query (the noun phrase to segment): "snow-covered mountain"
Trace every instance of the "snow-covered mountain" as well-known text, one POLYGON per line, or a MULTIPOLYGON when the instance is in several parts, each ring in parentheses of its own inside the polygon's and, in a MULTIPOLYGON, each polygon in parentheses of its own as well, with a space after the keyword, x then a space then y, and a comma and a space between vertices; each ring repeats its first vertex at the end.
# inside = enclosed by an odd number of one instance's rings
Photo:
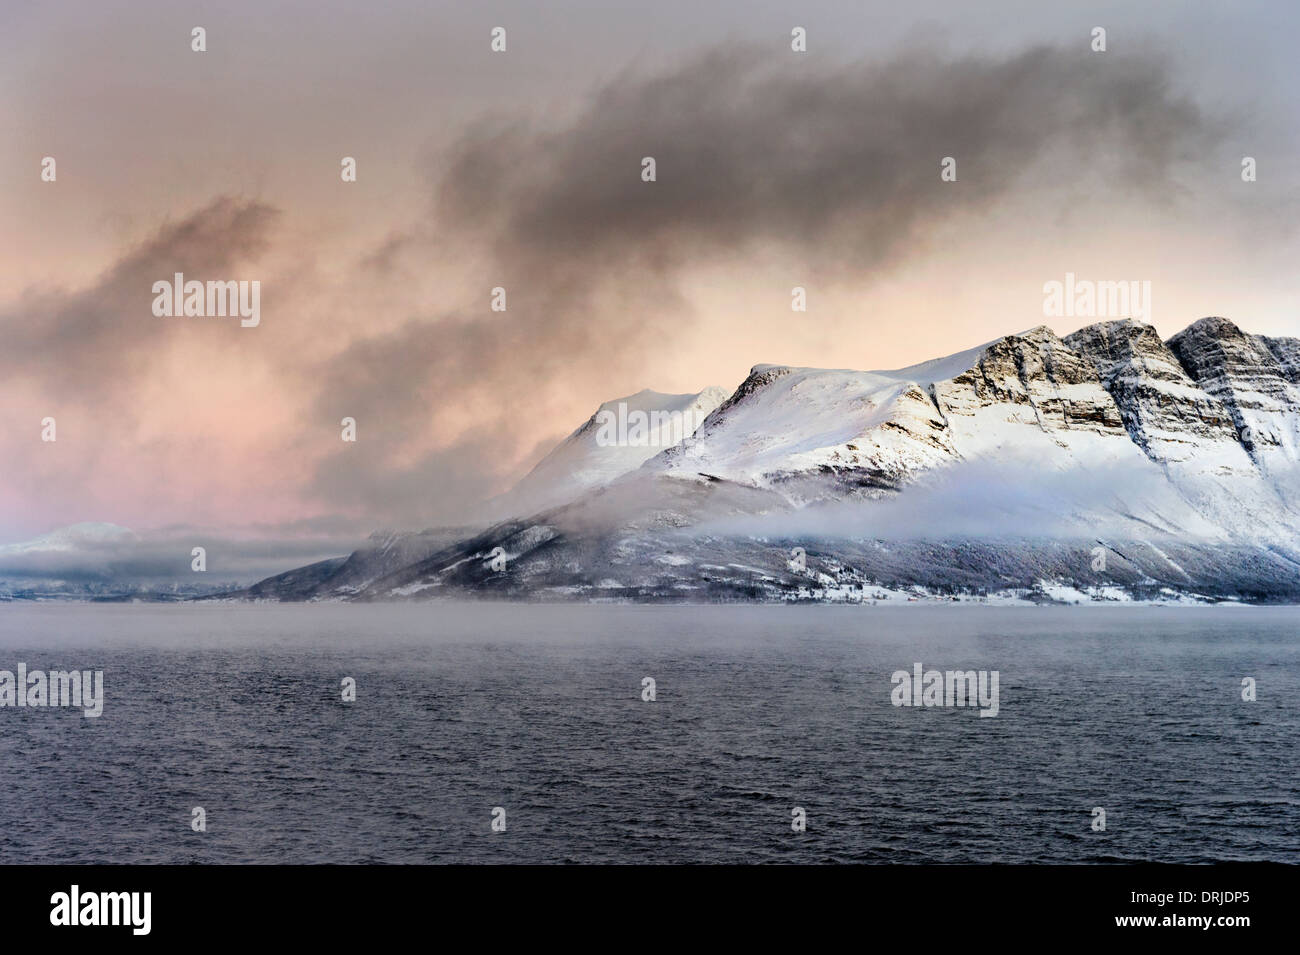
POLYGON ((1005 590, 1111 597, 1190 595, 1247 600, 1300 600, 1300 341, 1249 335, 1221 317, 1197 321, 1165 343, 1151 327, 1131 320, 1102 322, 1062 338, 1042 326, 913 367, 883 371, 830 370, 759 364, 724 402, 712 389, 697 396, 637 395, 620 401, 665 409, 716 404, 689 440, 666 447, 599 444, 594 415, 523 481, 554 503, 440 549, 355 589, 341 590, 325 580, 280 596, 385 599, 442 594, 647 599, 854 599, 918 588, 969 593, 1005 590))

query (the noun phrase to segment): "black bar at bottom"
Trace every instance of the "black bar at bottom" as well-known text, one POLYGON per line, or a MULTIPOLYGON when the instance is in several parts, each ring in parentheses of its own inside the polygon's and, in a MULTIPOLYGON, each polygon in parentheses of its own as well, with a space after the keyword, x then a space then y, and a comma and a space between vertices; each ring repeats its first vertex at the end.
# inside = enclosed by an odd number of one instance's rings
POLYGON ((1229 945, 1260 931, 1280 933, 1294 926, 1295 866, 1250 863, 1206 866, 674 867, 385 867, 13 866, 0 868, 0 905, 6 942, 35 935, 84 942, 115 937, 129 944, 238 941, 338 942, 359 933, 368 941, 401 940, 412 932, 469 932, 468 940, 491 940, 520 933, 541 943, 543 935, 665 949, 713 935, 730 941, 829 938, 847 931, 850 938, 961 947, 1017 938, 1088 937, 1195 940, 1229 945))

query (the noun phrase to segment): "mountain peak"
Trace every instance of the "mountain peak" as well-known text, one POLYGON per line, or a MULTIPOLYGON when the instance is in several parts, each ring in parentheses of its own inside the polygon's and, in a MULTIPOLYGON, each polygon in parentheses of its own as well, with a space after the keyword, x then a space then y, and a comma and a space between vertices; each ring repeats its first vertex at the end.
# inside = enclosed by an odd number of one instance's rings
POLYGON ((1218 339, 1243 337, 1245 335, 1238 326, 1229 319, 1218 316, 1207 316, 1195 321, 1169 339, 1171 344, 1176 340, 1194 340, 1209 337, 1218 339))
POLYGON ((1117 334, 1128 334, 1154 328, 1150 324, 1130 317, 1122 318, 1108 319, 1081 327, 1078 331, 1064 337, 1065 341, 1084 332, 1108 333, 1117 334))
POLYGON ((1006 338, 1020 338, 1034 340, 1040 340, 1045 339, 1050 340, 1058 338, 1054 330, 1043 323, 1020 332, 1006 338))

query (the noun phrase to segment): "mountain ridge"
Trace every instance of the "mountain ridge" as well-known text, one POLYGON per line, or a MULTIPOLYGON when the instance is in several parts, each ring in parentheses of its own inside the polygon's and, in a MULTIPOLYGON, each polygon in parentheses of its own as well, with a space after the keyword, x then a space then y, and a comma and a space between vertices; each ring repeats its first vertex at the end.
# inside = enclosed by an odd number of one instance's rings
MULTIPOLYGON (((899 370, 861 371, 760 364, 681 441, 555 498, 557 503, 504 521, 374 577, 364 588, 342 591, 323 578, 308 588, 259 586, 272 599, 396 599, 435 596, 500 596, 522 599, 841 599, 848 594, 906 588, 986 594, 1000 587, 1043 595, 1055 588, 1104 600, 1155 594, 1187 599, 1300 600, 1300 339, 1250 335, 1225 318, 1208 316, 1163 341, 1152 326, 1126 318, 1095 323, 1062 337, 1043 325, 899 370), (787 566, 795 550, 821 554, 822 569, 787 566)), ((565 441, 589 430, 595 416, 565 441)))

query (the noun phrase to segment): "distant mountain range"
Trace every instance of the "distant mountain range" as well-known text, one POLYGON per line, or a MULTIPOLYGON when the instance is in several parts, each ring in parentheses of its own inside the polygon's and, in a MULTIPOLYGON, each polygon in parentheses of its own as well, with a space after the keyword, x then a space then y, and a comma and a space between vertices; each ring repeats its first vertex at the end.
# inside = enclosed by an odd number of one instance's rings
POLYGON ((217 535, 187 531, 145 537, 114 523, 82 522, 22 542, 0 545, 0 600, 91 599, 101 601, 136 600, 182 600, 201 595, 228 593, 244 584, 298 561, 314 559, 322 554, 339 552, 339 541, 300 541, 289 545, 257 540, 231 541, 217 535), (204 546, 209 562, 203 573, 193 572, 193 547, 204 546))
POLYGON ((381 600, 450 597, 655 601, 774 600, 870 601, 944 598, 1041 601, 1166 600, 1300 601, 1300 340, 1249 335, 1224 318, 1203 318, 1165 342, 1147 325, 1125 319, 1091 325, 1063 338, 1043 326, 902 370, 857 372, 759 364, 729 397, 716 387, 691 396, 645 392, 606 403, 495 506, 510 518, 474 533, 381 534, 354 553, 269 578, 231 597, 283 600, 381 600), (690 410, 704 419, 670 444, 672 414, 690 410))

